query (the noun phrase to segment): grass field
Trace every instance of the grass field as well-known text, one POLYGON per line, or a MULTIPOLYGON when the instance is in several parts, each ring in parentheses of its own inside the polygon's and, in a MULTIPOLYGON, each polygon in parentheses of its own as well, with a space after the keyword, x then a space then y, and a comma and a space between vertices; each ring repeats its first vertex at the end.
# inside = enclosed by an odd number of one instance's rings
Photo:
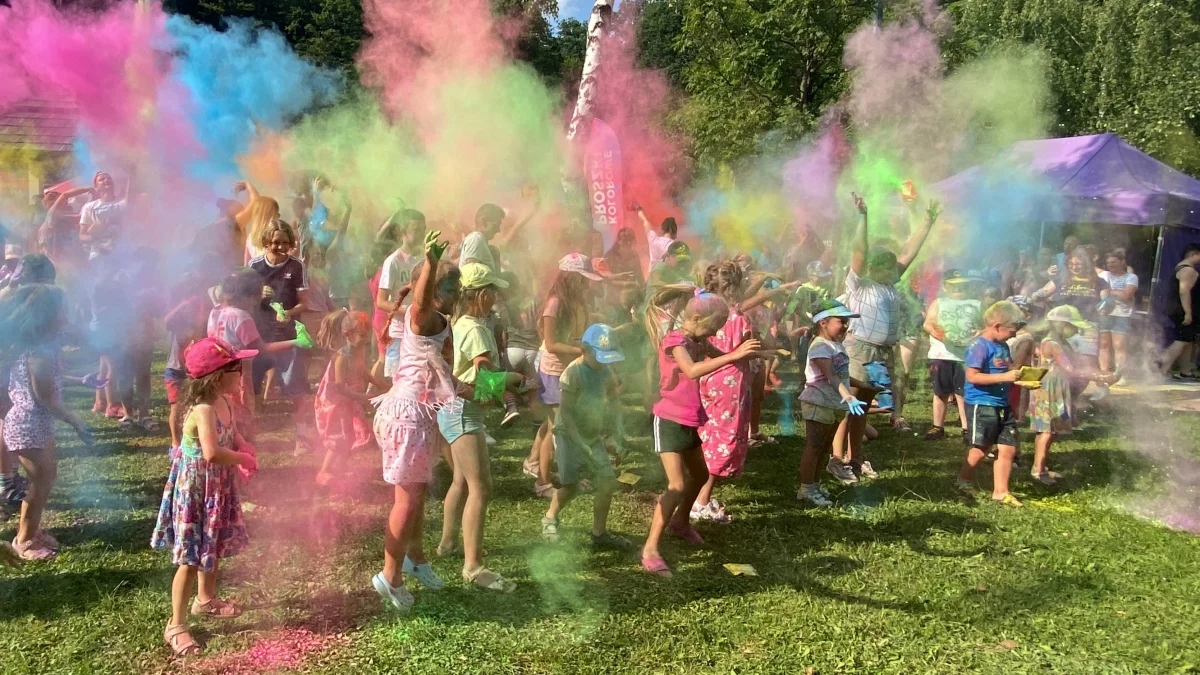
MULTIPOLYGON (((245 492, 253 548, 223 568, 222 590, 249 609, 234 622, 193 621, 194 635, 207 645, 206 655, 183 662, 172 658, 160 635, 169 613, 170 560, 147 547, 168 466, 166 434, 133 437, 90 415, 98 445, 84 449, 64 432, 59 481, 46 525, 64 546, 58 559, 0 571, 0 673, 290 672, 321 673, 1025 673, 1180 673, 1200 669, 1200 539, 1130 515, 1129 504, 1156 494, 1163 472, 1128 449, 1131 424, 1094 421, 1057 446, 1053 464, 1067 479, 1055 490, 1035 486, 1018 470, 1015 489, 1028 506, 1018 511, 993 506, 983 490, 974 505, 955 495, 950 479, 962 456, 961 440, 928 443, 889 431, 867 449, 882 477, 870 484, 836 491, 839 509, 807 510, 794 501, 795 470, 803 440, 795 436, 751 452, 744 476, 717 489, 735 522, 700 528, 709 541, 701 549, 668 542, 663 553, 677 573, 671 581, 641 573, 636 554, 592 553, 586 543, 591 498, 582 497, 563 516, 564 543, 554 547, 541 543, 538 522, 545 508, 519 470, 533 432, 527 420, 502 433, 493 454, 494 493, 486 539, 489 566, 520 584, 514 595, 503 596, 470 589, 460 578, 461 559, 433 561, 449 586, 439 593, 417 591, 417 605, 408 617, 386 611, 368 583, 381 564, 382 529, 391 494, 377 477, 378 456, 363 454, 351 463, 367 480, 332 495, 312 485, 317 457, 292 457, 288 420, 273 403, 259 444, 265 469, 245 492), (752 563, 759 577, 733 577, 721 567, 726 563, 752 563)), ((648 445, 646 417, 631 408, 632 455, 624 466, 644 478, 615 499, 611 528, 632 538, 644 537, 654 496, 665 481, 648 445)), ((1175 425, 1184 439, 1194 439, 1200 423, 1146 408, 1135 411, 1140 425, 1175 425)), ((920 383, 907 415, 922 431, 928 416, 928 390, 920 383)), ((432 552, 442 520, 439 502, 429 504, 426 546, 432 552)), ((0 536, 14 536, 14 517, 0 526, 0 536)), ((776 421, 778 407, 773 399, 765 419, 776 421)))

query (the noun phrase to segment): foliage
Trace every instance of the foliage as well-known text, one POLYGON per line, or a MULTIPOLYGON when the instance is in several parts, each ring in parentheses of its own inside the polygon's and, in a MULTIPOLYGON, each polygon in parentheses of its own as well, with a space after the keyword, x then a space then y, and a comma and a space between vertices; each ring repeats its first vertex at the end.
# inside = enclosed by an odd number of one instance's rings
POLYGON ((957 26, 946 47, 952 63, 961 63, 1011 41, 1037 45, 1047 53, 1059 135, 1064 136, 1112 131, 1162 160, 1194 174, 1200 173, 1200 69, 1200 5, 1190 0, 1056 0, 1050 3, 1027 0, 962 0, 951 6, 957 26))
POLYGON ((865 3, 848 0, 690 0, 684 8, 683 29, 675 45, 686 60, 683 74, 689 96, 677 118, 693 143, 693 153, 700 164, 709 166, 755 152, 767 137, 773 142, 795 139, 812 129, 824 108, 837 100, 849 82, 840 60, 847 35, 870 16, 870 8, 865 3))

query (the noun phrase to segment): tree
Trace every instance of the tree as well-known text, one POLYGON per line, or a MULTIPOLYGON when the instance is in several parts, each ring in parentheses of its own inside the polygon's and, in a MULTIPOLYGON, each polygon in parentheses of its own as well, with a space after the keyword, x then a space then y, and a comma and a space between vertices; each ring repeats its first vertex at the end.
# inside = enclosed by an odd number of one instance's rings
MULTIPOLYGON (((640 16, 637 30, 639 63, 641 67, 660 69, 665 71, 671 84, 681 89, 684 85, 684 73, 687 61, 678 47, 679 38, 683 31, 683 0, 641 0, 639 10, 640 16)), ((621 11, 628 11, 636 0, 626 0, 621 11)))
POLYGON ((709 166, 757 152, 765 142, 795 140, 813 128, 823 108, 837 100, 849 83, 841 59, 846 37, 871 16, 870 4, 851 0, 692 0, 684 7, 682 31, 675 45, 685 61, 684 76, 688 98, 674 120, 693 141, 692 153, 700 164, 709 166))

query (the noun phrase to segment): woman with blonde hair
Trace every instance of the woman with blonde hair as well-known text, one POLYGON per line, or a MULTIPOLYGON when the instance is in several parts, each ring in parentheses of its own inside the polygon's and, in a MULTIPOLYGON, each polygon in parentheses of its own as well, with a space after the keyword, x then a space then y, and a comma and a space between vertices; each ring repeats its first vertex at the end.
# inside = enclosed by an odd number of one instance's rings
POLYGON ((244 265, 249 265, 251 260, 264 256, 266 252, 261 243, 264 234, 270 224, 281 216, 278 202, 270 197, 262 196, 249 182, 240 182, 234 185, 236 191, 246 190, 250 197, 249 204, 233 217, 239 232, 244 238, 244 265))

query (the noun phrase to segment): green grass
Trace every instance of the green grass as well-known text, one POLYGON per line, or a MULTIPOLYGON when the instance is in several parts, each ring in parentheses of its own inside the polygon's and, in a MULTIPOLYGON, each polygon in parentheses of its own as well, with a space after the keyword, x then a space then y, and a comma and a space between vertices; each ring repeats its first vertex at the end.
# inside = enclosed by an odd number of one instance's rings
MULTIPOLYGON (((702 527, 709 543, 695 550, 671 541, 663 549, 677 576, 665 581, 641 573, 635 554, 592 553, 585 544, 591 499, 583 496, 564 515, 565 544, 552 548, 540 542, 538 522, 545 508, 519 470, 533 431, 527 421, 502 434, 493 454, 494 493, 486 539, 490 566, 520 584, 509 597, 473 590, 459 580, 460 560, 434 560, 449 585, 440 593, 420 592, 411 616, 387 612, 368 584, 380 565, 383 523, 391 495, 377 477, 377 456, 364 454, 350 463, 367 478, 345 496, 331 496, 311 485, 317 457, 292 457, 288 420, 275 403, 263 423, 264 472, 242 495, 259 508, 248 514, 253 548, 225 566, 221 588, 250 609, 234 622, 194 621, 196 636, 208 644, 205 657, 181 664, 162 642, 172 568, 166 555, 147 548, 168 466, 165 435, 127 436, 92 416, 99 444, 84 450, 63 432, 60 477, 46 524, 65 546, 57 560, 0 571, 0 673, 245 672, 243 652, 292 628, 307 631, 323 646, 288 665, 307 673, 706 673, 971 673, 1193 673, 1200 662, 1200 540, 1130 515, 1129 504, 1155 493, 1162 471, 1130 451, 1129 424, 1094 422, 1055 448, 1054 466, 1067 476, 1060 489, 1034 488, 1019 470, 1015 488, 1030 506, 1020 511, 994 507, 981 490, 978 505, 956 498, 950 480, 963 452, 956 440, 928 443, 888 431, 867 449, 882 476, 870 486, 835 490, 842 508, 816 513, 793 500, 800 437, 752 451, 743 477, 717 489, 735 519, 731 525, 702 527), (720 566, 727 562, 754 564, 760 576, 733 578, 720 566)), ((649 448, 645 415, 632 413, 633 452, 625 467, 643 475, 641 483, 616 497, 612 528, 633 538, 644 537, 654 493, 664 485, 661 468, 649 448)), ((1171 424, 1185 440, 1200 431, 1197 420, 1138 408, 1140 428, 1171 424)), ((928 392, 922 383, 907 414, 911 421, 928 420, 928 392)), ((428 506, 426 545, 432 552, 441 522, 440 503, 428 506)), ((11 539, 17 522, 13 517, 0 530, 11 539)), ((778 419, 773 399, 764 419, 778 419)))

